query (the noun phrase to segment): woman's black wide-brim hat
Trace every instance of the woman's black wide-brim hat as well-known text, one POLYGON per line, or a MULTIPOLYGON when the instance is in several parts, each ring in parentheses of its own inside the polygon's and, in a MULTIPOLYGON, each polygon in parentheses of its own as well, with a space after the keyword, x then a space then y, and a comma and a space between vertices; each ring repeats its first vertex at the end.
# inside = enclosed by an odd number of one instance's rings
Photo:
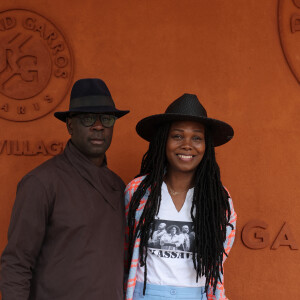
POLYGON ((190 94, 184 94, 169 105, 164 114, 159 114, 150 116, 145 118, 138 122, 136 129, 137 133, 144 139, 150 142, 160 126, 166 122, 183 121, 196 121, 201 123, 205 125, 209 129, 211 134, 213 138, 213 143, 215 147, 222 145, 226 143, 231 140, 234 134, 233 128, 228 124, 222 121, 206 117, 208 116, 205 109, 199 101, 196 95, 190 94))
POLYGON ((101 79, 91 78, 87 78, 85 79, 81 79, 75 82, 71 92, 69 110, 61 112, 55 112, 54 116, 61 121, 65 122, 69 114, 74 113, 99 113, 112 114, 119 118, 129 113, 129 110, 118 110, 115 106, 114 102, 110 93, 105 83, 101 79))

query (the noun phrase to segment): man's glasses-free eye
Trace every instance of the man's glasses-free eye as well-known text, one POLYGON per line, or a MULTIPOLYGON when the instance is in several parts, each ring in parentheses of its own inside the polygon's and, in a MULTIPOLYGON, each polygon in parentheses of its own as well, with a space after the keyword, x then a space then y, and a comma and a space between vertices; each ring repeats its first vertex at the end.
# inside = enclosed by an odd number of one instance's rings
POLYGON ((108 128, 113 126, 117 118, 113 115, 95 114, 77 114, 79 115, 74 115, 70 116, 71 118, 74 117, 78 117, 80 120, 82 125, 86 127, 88 127, 93 126, 96 122, 99 118, 103 126, 108 128))

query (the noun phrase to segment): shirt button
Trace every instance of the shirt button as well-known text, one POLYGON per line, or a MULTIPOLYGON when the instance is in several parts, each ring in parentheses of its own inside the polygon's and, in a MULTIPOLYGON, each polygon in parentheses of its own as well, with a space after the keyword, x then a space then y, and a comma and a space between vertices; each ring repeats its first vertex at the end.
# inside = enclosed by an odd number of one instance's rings
POLYGON ((176 290, 172 289, 171 291, 170 289, 170 294, 173 295, 177 294, 176 293, 176 290))

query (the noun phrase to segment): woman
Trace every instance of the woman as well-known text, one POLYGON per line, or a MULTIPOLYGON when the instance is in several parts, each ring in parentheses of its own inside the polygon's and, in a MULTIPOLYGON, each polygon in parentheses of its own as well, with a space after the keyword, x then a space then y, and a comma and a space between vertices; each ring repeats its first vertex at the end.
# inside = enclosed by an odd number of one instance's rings
POLYGON ((178 226, 174 225, 171 225, 166 231, 170 233, 167 233, 161 237, 160 241, 161 249, 170 250, 177 250, 182 243, 183 242, 179 235, 179 233, 180 231, 178 226))
POLYGON ((223 264, 233 243, 235 232, 236 216, 229 193, 223 186, 220 179, 220 171, 215 159, 214 147, 219 146, 229 141, 233 136, 233 130, 231 126, 223 122, 207 117, 206 111, 199 101, 196 95, 185 94, 173 102, 167 109, 165 113, 148 117, 140 121, 137 125, 137 132, 141 137, 150 142, 148 150, 143 158, 140 173, 137 178, 128 184, 125 194, 126 213, 128 226, 125 246, 128 276, 126 296, 126 300, 151 299, 212 299, 223 300, 227 299, 224 292, 223 279, 223 264), (166 233, 171 241, 165 243, 162 236, 160 241, 161 249, 154 247, 148 243, 159 223, 164 222, 168 228, 175 228, 173 235, 176 242, 172 243, 170 230, 166 233), (184 243, 184 238, 188 237, 192 243, 189 251, 181 251, 178 243, 184 243), (191 231, 182 229, 185 224, 191 231), (163 249, 166 244, 173 249, 163 249))

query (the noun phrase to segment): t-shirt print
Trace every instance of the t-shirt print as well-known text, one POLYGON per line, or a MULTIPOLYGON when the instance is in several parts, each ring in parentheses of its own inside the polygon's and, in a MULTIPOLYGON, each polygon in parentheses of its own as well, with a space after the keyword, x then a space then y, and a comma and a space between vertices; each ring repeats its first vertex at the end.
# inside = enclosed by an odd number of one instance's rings
MULTIPOLYGON (((169 193, 166 185, 163 181, 161 192, 161 201, 159 211, 155 218, 153 225, 153 232, 148 240, 147 271, 147 283, 153 284, 186 287, 199 287, 205 285, 205 277, 203 276, 196 281, 197 276, 193 261, 193 251, 195 243, 195 236, 192 222, 191 211, 193 196, 193 188, 188 191, 186 197, 185 201, 180 211, 177 210, 169 193)), ((139 262, 137 269, 137 282, 144 282, 144 273, 145 269, 139 262)))
POLYGON ((156 219, 154 222, 154 227, 155 229, 152 235, 148 241, 148 248, 150 253, 156 255, 160 257, 171 258, 190 258, 193 251, 195 239, 195 234, 192 228, 192 222, 182 221, 165 220, 161 219, 156 219))

